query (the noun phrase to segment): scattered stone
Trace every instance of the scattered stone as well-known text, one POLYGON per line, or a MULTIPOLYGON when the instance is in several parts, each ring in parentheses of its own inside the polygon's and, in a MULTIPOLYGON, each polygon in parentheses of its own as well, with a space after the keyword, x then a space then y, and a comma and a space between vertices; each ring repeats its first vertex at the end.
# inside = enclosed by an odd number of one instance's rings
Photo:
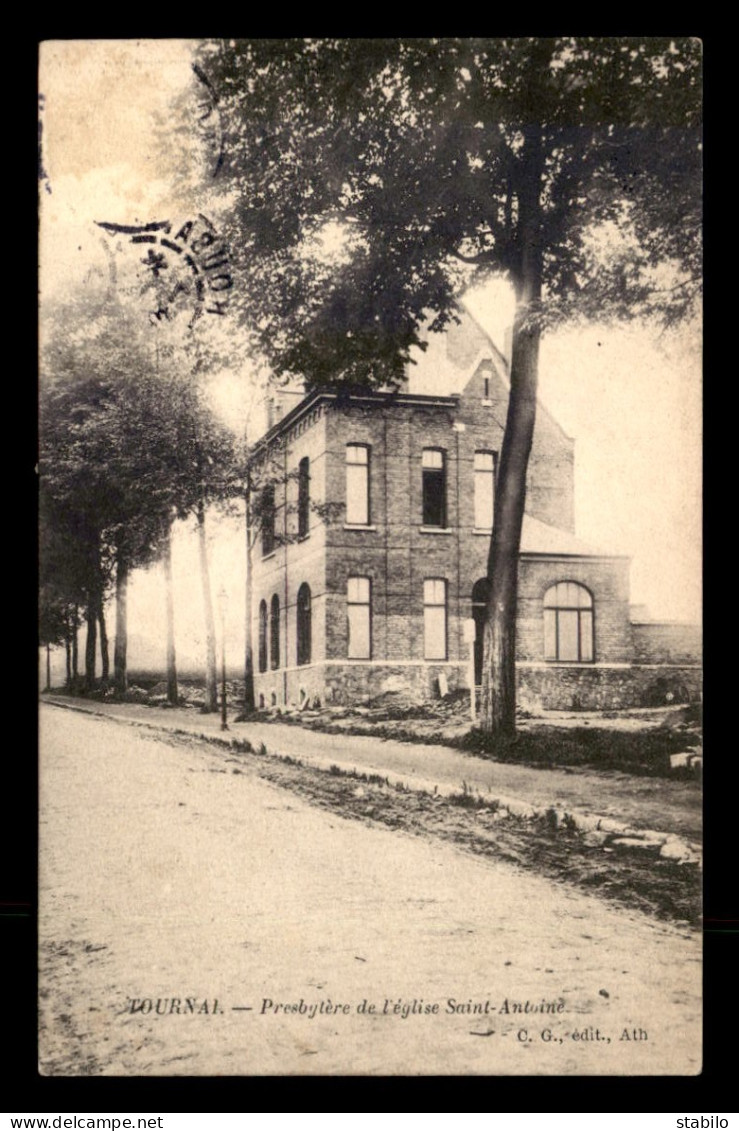
POLYGON ((506 801, 506 807, 512 815, 529 820, 534 819, 537 815, 537 810, 533 805, 511 798, 506 801))
POLYGON ((601 832, 601 818, 587 814, 577 814, 575 821, 578 828, 585 832, 601 832))
POLYGON ((652 849, 657 849, 659 846, 654 843, 639 837, 621 837, 615 838, 610 842, 614 847, 629 848, 652 849))
POLYGON ((628 836, 631 831, 626 825, 621 822, 614 821, 609 819, 600 818, 598 827, 603 831, 620 836, 628 836))
POLYGON ((693 853, 688 845, 677 837, 669 837, 660 848, 660 855, 662 858, 674 860, 680 863, 694 862, 698 860, 697 855, 693 853))
POLYGON ((146 702, 148 699, 148 693, 142 688, 135 685, 130 685, 126 693, 125 700, 129 702, 146 702))

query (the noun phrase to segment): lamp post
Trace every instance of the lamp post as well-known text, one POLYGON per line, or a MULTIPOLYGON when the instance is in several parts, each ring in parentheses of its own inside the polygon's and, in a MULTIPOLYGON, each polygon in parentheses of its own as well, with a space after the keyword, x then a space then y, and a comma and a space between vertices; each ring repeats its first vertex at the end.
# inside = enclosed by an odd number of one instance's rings
POLYGON ((221 640, 222 644, 221 655, 221 685, 221 731, 228 731, 227 716, 226 675, 225 627, 225 620, 226 608, 228 597, 224 586, 222 585, 218 594, 218 601, 221 625, 221 640))

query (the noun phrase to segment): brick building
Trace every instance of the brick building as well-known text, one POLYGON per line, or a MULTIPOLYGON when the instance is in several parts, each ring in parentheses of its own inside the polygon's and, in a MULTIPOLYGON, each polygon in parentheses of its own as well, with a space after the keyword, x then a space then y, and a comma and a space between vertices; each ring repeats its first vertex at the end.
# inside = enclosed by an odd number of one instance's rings
MULTIPOLYGON (((309 697, 325 702, 356 701, 388 691, 412 691, 418 698, 470 685, 470 645, 464 638, 465 621, 475 621, 474 668, 480 682, 487 565, 497 468, 508 397, 505 359, 470 315, 462 311, 461 322, 430 340, 401 393, 367 392, 346 400, 328 392, 315 392, 272 407, 278 416, 256 451, 264 472, 261 537, 253 554, 253 626, 256 701, 263 707, 297 704, 309 697)), ((675 635, 668 627, 631 623, 628 558, 595 552, 574 534, 574 442, 540 404, 529 466, 520 562, 517 651, 520 704, 560 709, 624 706, 696 696, 699 676, 696 633, 683 633, 673 658, 675 635)))

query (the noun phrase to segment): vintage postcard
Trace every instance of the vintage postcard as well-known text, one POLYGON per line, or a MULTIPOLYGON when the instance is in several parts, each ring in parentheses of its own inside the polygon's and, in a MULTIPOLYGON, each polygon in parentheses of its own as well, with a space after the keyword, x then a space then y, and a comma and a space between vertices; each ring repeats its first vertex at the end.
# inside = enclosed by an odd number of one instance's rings
POLYGON ((700 44, 688 38, 80 40, 41 43, 39 89, 40 313, 40 672, 39 1069, 44 1076, 696 1076, 702 1069, 701 978, 700 293, 700 44))

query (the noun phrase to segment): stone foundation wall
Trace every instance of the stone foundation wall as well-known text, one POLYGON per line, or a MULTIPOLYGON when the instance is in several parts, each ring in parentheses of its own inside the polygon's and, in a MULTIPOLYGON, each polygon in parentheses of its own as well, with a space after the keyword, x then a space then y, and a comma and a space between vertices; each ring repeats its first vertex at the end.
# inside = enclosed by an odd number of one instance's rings
POLYGON ((445 682, 448 693, 468 686, 467 669, 455 664, 445 663, 421 663, 416 665, 331 664, 325 667, 326 702, 338 704, 356 704, 385 693, 401 692, 420 701, 440 697, 439 681, 445 682))
MULTIPOLYGON (((552 665, 519 663, 517 670, 517 706, 535 714, 543 710, 588 711, 660 706, 699 701, 702 689, 701 668, 695 665, 552 665)), ((437 698, 444 689, 448 692, 469 688, 469 667, 451 662, 406 664, 344 663, 336 661, 254 675, 257 707, 298 706, 307 697, 326 704, 344 705, 361 704, 382 694, 398 692, 420 701, 437 698)))
POLYGON ((701 669, 694 666, 677 667, 669 666, 643 666, 635 665, 620 667, 531 666, 519 665, 517 672, 517 704, 522 709, 537 712, 543 709, 556 710, 604 710, 637 707, 663 706, 672 703, 685 703, 699 700, 701 693, 701 669))
POLYGON ((255 675, 255 699, 258 709, 265 709, 272 707, 300 706, 305 698, 318 699, 323 705, 325 698, 324 668, 319 665, 306 665, 298 668, 282 670, 255 675))
MULTIPOLYGON (((641 665, 605 666, 531 665, 519 664, 517 671, 517 704, 521 709, 533 712, 544 710, 605 710, 668 705, 698 701, 701 694, 701 669, 695 666, 641 665)), ((422 702, 440 696, 440 680, 449 692, 469 688, 468 667, 452 663, 381 665, 336 663, 310 665, 289 671, 265 674, 255 679, 258 705, 260 693, 265 696, 263 706, 298 706, 304 696, 317 697, 321 704, 359 704, 385 693, 400 692, 422 702)))

